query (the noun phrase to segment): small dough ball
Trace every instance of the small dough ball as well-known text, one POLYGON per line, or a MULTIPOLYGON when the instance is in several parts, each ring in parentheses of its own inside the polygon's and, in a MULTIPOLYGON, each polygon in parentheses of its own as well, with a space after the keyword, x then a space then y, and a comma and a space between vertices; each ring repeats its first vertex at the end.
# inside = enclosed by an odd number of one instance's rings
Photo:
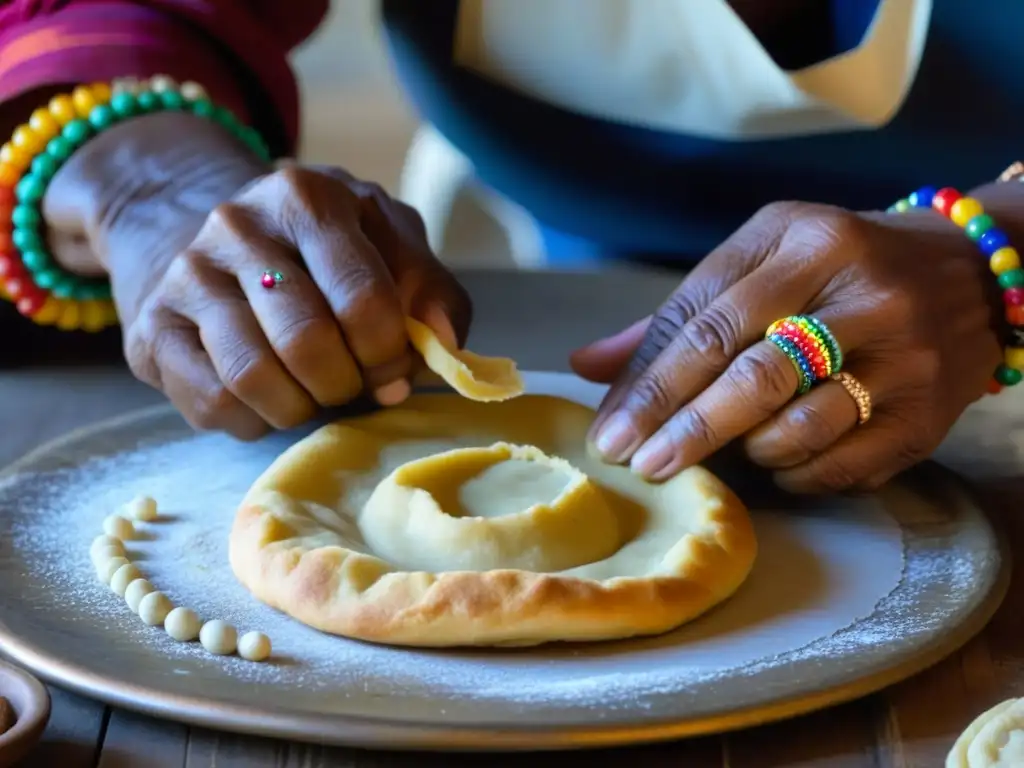
POLYGON ((143 598, 155 590, 154 586, 147 580, 143 578, 137 578, 129 583, 124 593, 124 597, 128 606, 134 613, 138 614, 140 604, 143 598))
POLYGON ((97 567, 97 575, 102 582, 109 585, 116 572, 122 567, 129 564, 129 560, 122 556, 113 557, 101 563, 97 567))
POLYGON ((104 519, 103 529, 106 534, 120 540, 130 540, 134 538, 135 530, 131 521, 121 515, 113 514, 104 519))
POLYGON ((181 642, 189 642, 194 640, 199 636, 202 625, 202 621, 194 611, 185 607, 175 607, 167 616, 164 623, 165 630, 170 637, 181 642))
POLYGON ((0 695, 0 735, 2 735, 15 725, 16 721, 16 715, 9 701, 0 695))
POLYGON ((252 631, 243 635, 238 642, 238 653, 242 658, 250 661, 259 662, 263 661, 271 655, 272 648, 270 638, 262 633, 257 631, 252 631))
POLYGON ((138 613, 143 622, 150 626, 157 626, 162 624, 174 606, 166 595, 161 592, 155 591, 143 596, 139 604, 138 613))
POLYGON ((139 579, 143 576, 137 567, 129 562, 121 566, 113 575, 109 583, 112 590, 120 596, 124 597, 128 586, 134 581, 139 579))
POLYGON ((120 545, 116 546, 105 545, 92 552, 92 560, 94 567, 98 568, 109 560, 116 557, 126 558, 126 553, 124 547, 120 545))
POLYGON ((236 650, 237 632, 233 626, 221 620, 212 620, 202 626, 199 637, 202 646, 208 651, 216 655, 230 655, 236 650))
POLYGON ((158 515, 157 503, 153 498, 146 496, 138 496, 129 502, 125 507, 124 511, 130 519, 148 522, 156 520, 158 515))
POLYGON ((90 556, 96 561, 100 552, 106 549, 113 548, 119 550, 118 554, 124 556, 124 547, 123 543, 120 539, 104 534, 96 537, 91 544, 90 549, 90 556))

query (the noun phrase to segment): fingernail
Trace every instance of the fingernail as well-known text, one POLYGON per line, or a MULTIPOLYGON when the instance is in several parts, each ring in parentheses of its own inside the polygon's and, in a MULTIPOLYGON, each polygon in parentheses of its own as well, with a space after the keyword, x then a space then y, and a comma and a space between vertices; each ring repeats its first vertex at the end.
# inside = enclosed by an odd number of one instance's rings
POLYGON ((674 458, 674 453, 672 444, 668 437, 662 434, 655 434, 638 449, 631 459, 630 468, 633 472, 651 480, 661 480, 671 474, 669 470, 674 458))
POLYGON ((374 390, 374 397, 378 403, 384 406, 392 406, 397 405, 405 401, 411 393, 411 387, 408 381, 404 379, 399 379, 374 390))
POLYGON ((424 315, 424 321, 439 337, 442 342, 446 347, 453 348, 457 347, 457 337, 448 314, 443 307, 433 303, 426 311, 424 315))
POLYGON ((597 450, 606 461, 617 463, 625 461, 635 448, 639 438, 630 418, 625 413, 617 413, 608 419, 599 430, 594 443, 597 450))

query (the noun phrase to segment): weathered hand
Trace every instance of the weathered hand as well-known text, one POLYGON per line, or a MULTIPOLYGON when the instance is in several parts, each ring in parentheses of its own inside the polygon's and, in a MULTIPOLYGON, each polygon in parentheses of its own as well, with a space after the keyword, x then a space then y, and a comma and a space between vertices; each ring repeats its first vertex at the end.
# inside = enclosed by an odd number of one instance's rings
POLYGON ((590 437, 607 461, 625 463, 650 480, 666 479, 744 435, 746 452, 756 463, 775 470, 778 483, 789 491, 808 492, 873 488, 932 453, 966 406, 983 394, 1000 357, 998 294, 984 258, 957 227, 927 209, 899 216, 854 213, 819 205, 783 202, 763 209, 700 264, 653 316, 573 354, 573 367, 583 377, 613 384, 601 407, 590 437), (844 366, 872 395, 873 417, 860 426, 855 402, 838 381, 828 381, 797 398, 798 378, 790 360, 762 336, 773 321, 793 314, 812 314, 828 324, 845 353, 844 366))

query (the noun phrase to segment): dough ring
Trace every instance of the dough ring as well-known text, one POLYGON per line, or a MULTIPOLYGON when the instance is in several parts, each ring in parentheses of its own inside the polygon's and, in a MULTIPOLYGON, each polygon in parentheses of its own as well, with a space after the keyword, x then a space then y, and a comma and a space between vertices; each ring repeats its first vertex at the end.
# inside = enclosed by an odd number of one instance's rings
MULTIPOLYGON (((626 468, 605 465, 587 452, 585 436, 595 414, 588 408, 560 398, 530 395, 487 404, 450 394, 416 394, 403 405, 325 426, 286 450, 249 489, 239 508, 230 537, 230 561, 235 575, 258 599, 321 631, 369 641, 408 646, 531 645, 551 641, 590 641, 661 633, 690 620, 731 595, 747 577, 757 545, 747 511, 726 486, 700 466, 689 469, 662 485, 645 484, 626 468)), ((491 368, 474 366, 474 379, 491 368)))
POLYGON ((994 706, 974 720, 958 739, 946 760, 946 768, 1017 768, 1024 765, 1024 699, 1012 699, 994 706))

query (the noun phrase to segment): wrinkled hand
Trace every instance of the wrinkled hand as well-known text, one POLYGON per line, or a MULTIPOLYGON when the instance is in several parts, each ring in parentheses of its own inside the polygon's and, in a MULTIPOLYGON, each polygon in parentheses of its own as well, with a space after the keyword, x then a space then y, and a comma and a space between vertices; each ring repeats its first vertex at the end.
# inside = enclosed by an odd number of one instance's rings
POLYGON ((780 486, 797 493, 876 488, 895 474, 929 456, 964 409, 983 393, 1001 356, 998 329, 999 300, 984 258, 957 228, 927 209, 902 215, 856 214, 825 206, 786 202, 766 207, 709 256, 685 280, 653 316, 575 353, 572 366, 583 377, 612 384, 590 434, 597 449, 609 462, 626 463, 647 479, 664 480, 742 436, 751 460, 773 470, 780 486), (872 394, 873 417, 860 426, 855 403, 839 382, 827 381, 794 400, 799 381, 790 361, 762 336, 772 321, 791 314, 814 314, 829 326, 845 353, 844 367, 872 394))
POLYGON ((126 356, 135 376, 163 391, 195 427, 227 431, 241 438, 256 438, 270 427, 284 429, 303 423, 314 415, 318 406, 343 405, 367 390, 386 406, 400 402, 409 394, 413 360, 403 319, 408 314, 423 320, 454 344, 465 334, 471 310, 465 291, 430 252, 421 220, 412 209, 392 199, 378 186, 362 182, 337 169, 313 169, 294 166, 257 179, 212 212, 193 242, 175 256, 126 331, 126 356), (281 273, 284 281, 269 289, 261 283, 265 271, 281 273))

